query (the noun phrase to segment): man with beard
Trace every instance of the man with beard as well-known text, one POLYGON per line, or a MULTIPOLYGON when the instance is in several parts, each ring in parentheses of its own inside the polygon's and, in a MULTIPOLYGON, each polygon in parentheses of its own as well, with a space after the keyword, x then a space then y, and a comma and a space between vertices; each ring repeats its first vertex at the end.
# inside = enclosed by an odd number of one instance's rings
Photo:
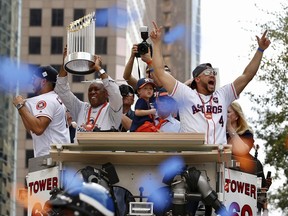
MULTIPOLYGON (((99 75, 101 79, 92 81, 88 89, 88 95, 89 103, 81 101, 71 92, 68 81, 67 73, 65 70, 63 64, 58 76, 56 85, 55 90, 58 94, 67 108, 70 112, 72 117, 77 123, 77 130, 75 138, 76 142, 77 132, 84 132, 117 131, 119 127, 121 122, 122 112, 122 97, 118 86, 112 78, 101 68, 102 64, 101 56, 95 56, 95 70, 99 75)), ((63 61, 64 60, 67 52, 65 48, 63 61)))
POLYGON ((268 48, 270 44, 270 40, 266 37, 267 31, 264 32, 261 38, 256 36, 257 41, 259 46, 250 62, 246 67, 244 71, 234 82, 215 90, 217 72, 215 71, 210 63, 199 64, 193 71, 193 77, 194 79, 190 87, 178 81, 172 76, 164 71, 163 55, 161 51, 162 35, 162 29, 158 27, 156 23, 153 21, 154 28, 149 35, 153 43, 153 57, 150 62, 149 66, 153 67, 155 75, 156 75, 170 95, 176 100, 178 104, 181 127, 180 132, 184 132, 205 133, 205 144, 227 144, 226 135, 227 109, 231 102, 238 98, 240 94, 243 90, 256 74, 260 65, 263 55, 264 50, 268 48))
POLYGON ((20 95, 14 98, 13 103, 18 110, 24 125, 27 131, 30 132, 33 140, 34 157, 48 155, 50 150, 50 144, 57 143, 70 143, 70 138, 66 118, 66 109, 59 97, 54 91, 54 89, 58 73, 52 66, 44 66, 37 68, 32 79, 33 90, 36 96, 31 98, 25 99, 20 95))

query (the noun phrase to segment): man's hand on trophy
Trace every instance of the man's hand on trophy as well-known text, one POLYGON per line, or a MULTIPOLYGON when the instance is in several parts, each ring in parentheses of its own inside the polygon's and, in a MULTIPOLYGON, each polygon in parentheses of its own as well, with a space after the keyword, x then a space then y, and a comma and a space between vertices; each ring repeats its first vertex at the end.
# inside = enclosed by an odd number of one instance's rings
POLYGON ((64 46, 63 57, 63 65, 65 60, 65 59, 67 55, 67 43, 65 47, 64 46))
POLYGON ((95 71, 98 72, 102 69, 102 60, 101 56, 95 55, 95 71))

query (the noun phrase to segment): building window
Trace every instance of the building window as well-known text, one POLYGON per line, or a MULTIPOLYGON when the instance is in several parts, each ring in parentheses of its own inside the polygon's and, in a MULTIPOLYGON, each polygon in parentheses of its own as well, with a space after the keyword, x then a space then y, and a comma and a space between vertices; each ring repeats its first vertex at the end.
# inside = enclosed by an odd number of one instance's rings
POLYGON ((30 9, 30 26, 41 26, 42 22, 42 10, 40 9, 30 9))
POLYGON ((34 158, 34 151, 31 149, 27 149, 26 151, 25 166, 27 169, 29 164, 29 159, 32 158, 34 158))
POLYGON ((72 78, 72 82, 74 83, 78 83, 84 81, 84 76, 82 75, 73 75, 72 78))
POLYGON ((95 13, 96 19, 96 26, 99 27, 107 27, 108 25, 108 9, 96 9, 96 15, 95 13))
POLYGON ((79 100, 83 101, 84 99, 84 94, 82 93, 74 93, 74 94, 79 100))
POLYGON ((32 36, 34 37, 29 37, 29 54, 41 54, 41 37, 36 37, 32 36))
POLYGON ((95 46, 95 52, 97 55, 102 54, 107 54, 107 37, 96 37, 95 46))
POLYGON ((63 52, 63 37, 52 37, 51 40, 51 54, 62 54, 63 52))
POLYGON ((64 10, 62 9, 52 9, 52 26, 63 26, 64 20, 64 10))
POLYGON ((74 9, 74 20, 76 20, 84 16, 85 16, 86 10, 84 9, 74 9))

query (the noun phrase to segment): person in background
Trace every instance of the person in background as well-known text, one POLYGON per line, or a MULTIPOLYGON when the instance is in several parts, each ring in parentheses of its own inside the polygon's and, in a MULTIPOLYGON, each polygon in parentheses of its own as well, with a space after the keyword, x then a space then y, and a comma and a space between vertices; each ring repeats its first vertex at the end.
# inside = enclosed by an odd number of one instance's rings
POLYGON ((77 123, 74 121, 73 120, 69 110, 67 110, 66 113, 67 120, 67 124, 69 128, 70 138, 70 142, 73 143, 74 143, 75 133, 76 133, 77 123))
MULTIPOLYGON (((127 63, 126 64, 125 69, 123 75, 123 79, 125 79, 129 85, 133 87, 134 91, 137 91, 137 83, 138 79, 133 76, 132 73, 133 66, 135 57, 136 57, 136 53, 138 53, 138 45, 136 44, 134 44, 132 48, 130 57, 127 63)), ((153 68, 150 68, 149 66, 149 62, 151 59, 150 48, 148 52, 148 53, 145 54, 140 56, 142 61, 146 63, 147 65, 145 73, 145 77, 153 79, 154 82, 157 88, 161 88, 162 86, 162 84, 157 77, 154 77, 153 68)), ((170 70, 168 66, 166 64, 165 69, 166 71, 170 73, 170 70)))
POLYGON ((158 130, 155 126, 154 119, 155 119, 156 109, 150 106, 150 98, 153 96, 154 92, 155 85, 152 79, 148 78, 142 78, 138 80, 137 85, 137 89, 138 97, 139 97, 135 105, 135 116, 134 116, 130 130, 130 132, 158 132, 158 130))
MULTIPOLYGON (((112 78, 108 76, 108 75, 102 67, 102 60, 100 56, 95 56, 95 72, 98 73, 101 79, 93 81, 90 85, 88 89, 88 95, 89 103, 81 101, 71 92, 68 81, 67 73, 65 70, 63 64, 58 76, 56 85, 55 90, 58 94, 67 108, 70 112, 72 117, 77 123, 77 127, 76 138, 77 136, 77 132, 97 132, 101 131, 105 132, 110 131, 112 132, 117 131, 120 125, 122 116, 122 97, 120 93, 119 87, 112 78)), ((63 56, 63 62, 67 53, 67 49, 65 48, 63 56)))
MULTIPOLYGON (((248 124, 242 109, 238 102, 234 101, 228 108, 227 131, 227 139, 229 144, 232 144, 232 151, 234 156, 236 160, 240 162, 240 170, 244 172, 256 175, 262 179, 262 184, 261 188, 262 192, 267 193, 272 183, 271 177, 265 178, 263 166, 259 159, 255 157, 250 154, 250 150, 254 147, 254 134, 252 128, 248 124)), ((264 208, 263 204, 268 201, 266 200, 263 202, 258 199, 257 206, 259 213, 264 208)))
POLYGON ((126 132, 130 129, 135 113, 131 108, 131 107, 134 103, 134 99, 135 93, 133 89, 130 85, 123 84, 119 86, 119 88, 123 99, 123 111, 121 123, 119 127, 119 131, 122 132, 126 132))
POLYGON ((51 149, 50 145, 55 144, 70 143, 69 132, 66 119, 66 108, 59 97, 54 91, 54 89, 58 73, 52 66, 42 66, 37 68, 32 78, 33 89, 36 96, 26 99, 24 99, 20 94, 13 99, 13 103, 17 109, 24 125, 26 129, 32 135, 34 153, 34 157, 38 157, 46 155, 49 155, 51 149))
POLYGON ((149 63, 154 70, 155 74, 169 94, 180 104, 179 109, 179 114, 181 125, 181 132, 205 133, 205 144, 227 144, 226 133, 227 111, 228 107, 234 100, 238 98, 240 94, 243 90, 256 74, 260 65, 263 56, 263 52, 269 47, 270 43, 269 39, 266 37, 267 31, 264 32, 260 39, 257 35, 258 48, 253 57, 241 75, 235 79, 233 83, 228 84, 216 90, 216 77, 217 73, 213 68, 211 63, 204 63, 197 66, 193 71, 193 80, 190 87, 177 80, 164 70, 164 64, 161 46, 162 44, 162 27, 159 28, 155 22, 153 22, 154 28, 150 33, 150 38, 153 43, 153 56, 149 63))
POLYGON ((178 133, 180 130, 180 123, 175 117, 177 116, 177 112, 178 110, 176 101, 171 97, 169 96, 167 92, 160 92, 156 98, 156 103, 157 115, 155 119, 155 123, 156 127, 158 127, 160 132, 173 132, 178 133))

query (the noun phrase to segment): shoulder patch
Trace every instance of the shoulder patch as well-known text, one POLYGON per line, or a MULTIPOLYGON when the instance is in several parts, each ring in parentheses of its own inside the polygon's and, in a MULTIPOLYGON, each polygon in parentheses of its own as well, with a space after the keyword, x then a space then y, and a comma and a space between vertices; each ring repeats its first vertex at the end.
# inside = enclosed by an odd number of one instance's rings
POLYGON ((47 103, 43 100, 42 100, 38 102, 36 106, 37 111, 38 110, 41 110, 45 108, 47 105, 47 103))
POLYGON ((213 97, 213 101, 216 103, 218 103, 219 102, 218 97, 213 97))

